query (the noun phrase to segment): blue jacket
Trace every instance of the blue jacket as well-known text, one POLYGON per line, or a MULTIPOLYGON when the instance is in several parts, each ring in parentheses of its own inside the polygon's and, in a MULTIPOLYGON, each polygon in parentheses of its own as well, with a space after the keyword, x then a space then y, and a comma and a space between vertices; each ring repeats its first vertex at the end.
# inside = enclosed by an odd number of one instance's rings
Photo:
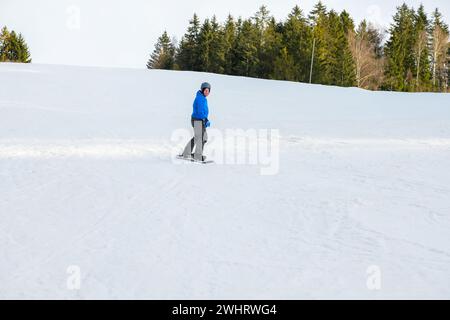
POLYGON ((193 109, 192 118, 203 120, 207 119, 209 114, 208 103, 206 97, 202 94, 203 93, 199 90, 196 95, 196 97, 193 104, 193 109))

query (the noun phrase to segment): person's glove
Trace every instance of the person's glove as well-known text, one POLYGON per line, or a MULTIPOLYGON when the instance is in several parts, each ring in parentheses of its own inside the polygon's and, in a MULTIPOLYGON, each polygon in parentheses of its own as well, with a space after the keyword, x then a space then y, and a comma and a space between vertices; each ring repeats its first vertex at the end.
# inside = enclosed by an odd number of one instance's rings
POLYGON ((205 128, 211 127, 210 126, 210 122, 207 118, 205 121, 205 128))

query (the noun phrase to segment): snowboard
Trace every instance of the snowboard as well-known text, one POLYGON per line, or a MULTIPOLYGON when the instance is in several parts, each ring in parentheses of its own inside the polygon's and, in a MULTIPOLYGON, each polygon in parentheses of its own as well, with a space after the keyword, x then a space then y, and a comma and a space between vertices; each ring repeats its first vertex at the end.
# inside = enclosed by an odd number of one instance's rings
POLYGON ((178 155, 177 154, 176 158, 182 160, 198 163, 205 164, 210 164, 215 162, 211 160, 209 160, 204 161, 193 159, 195 158, 186 158, 182 156, 178 155))

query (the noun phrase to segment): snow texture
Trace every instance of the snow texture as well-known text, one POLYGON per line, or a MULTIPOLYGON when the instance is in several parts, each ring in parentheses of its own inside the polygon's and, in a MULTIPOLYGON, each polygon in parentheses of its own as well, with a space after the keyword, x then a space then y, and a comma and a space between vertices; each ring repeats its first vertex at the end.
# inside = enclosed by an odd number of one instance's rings
POLYGON ((191 72, 36 65, 0 64, 0 298, 39 299, 401 299, 445 299, 450 297, 450 97, 446 94, 411 94, 379 92, 191 72), (223 131, 228 128, 279 130, 279 171, 272 175, 262 175, 258 165, 201 165, 173 160, 173 149, 182 150, 170 139, 175 129, 191 130, 189 118, 195 93, 204 80, 213 84, 209 101, 212 130, 223 131))

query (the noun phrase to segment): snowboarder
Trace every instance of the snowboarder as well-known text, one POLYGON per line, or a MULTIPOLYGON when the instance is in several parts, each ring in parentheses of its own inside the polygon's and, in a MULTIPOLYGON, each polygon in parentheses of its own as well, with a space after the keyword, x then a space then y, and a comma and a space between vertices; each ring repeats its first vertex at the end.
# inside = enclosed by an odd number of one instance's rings
POLYGON ((193 159, 197 161, 205 161, 206 157, 203 154, 203 149, 206 142, 208 138, 206 130, 210 125, 208 118, 209 112, 207 98, 209 96, 211 89, 211 85, 206 82, 201 84, 201 88, 197 93, 193 105, 193 112, 191 118, 191 124, 194 129, 194 136, 187 144, 183 152, 180 156, 186 159, 193 159), (195 146, 195 153, 192 153, 194 149, 195 146))

